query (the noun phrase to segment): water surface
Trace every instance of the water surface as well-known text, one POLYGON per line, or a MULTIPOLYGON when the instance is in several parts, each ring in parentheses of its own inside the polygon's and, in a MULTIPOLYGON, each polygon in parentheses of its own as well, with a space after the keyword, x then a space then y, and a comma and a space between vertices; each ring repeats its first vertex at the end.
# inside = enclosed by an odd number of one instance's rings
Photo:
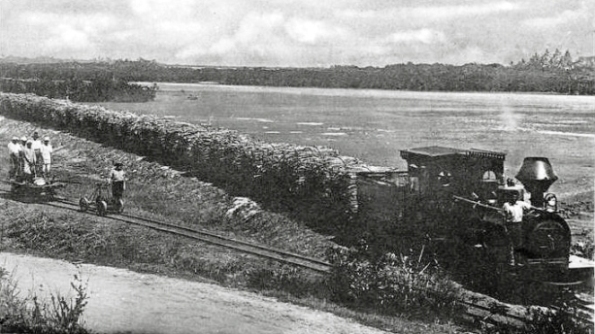
POLYGON ((357 157, 371 164, 405 167, 398 150, 421 146, 438 145, 462 148, 476 148, 507 152, 506 168, 508 176, 515 176, 525 156, 548 156, 561 179, 551 189, 568 193, 593 189, 595 170, 595 96, 581 96, 508 93, 465 93, 306 88, 298 88, 161 83, 156 100, 148 103, 102 103, 105 107, 167 117, 171 119, 234 129, 269 142, 288 142, 297 144, 330 146, 339 150, 342 154, 357 157))

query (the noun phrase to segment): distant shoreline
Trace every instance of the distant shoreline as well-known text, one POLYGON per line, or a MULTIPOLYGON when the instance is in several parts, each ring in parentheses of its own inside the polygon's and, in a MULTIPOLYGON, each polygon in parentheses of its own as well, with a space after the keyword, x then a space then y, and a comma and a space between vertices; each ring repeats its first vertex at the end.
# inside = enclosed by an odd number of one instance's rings
MULTIPOLYGON (((183 85, 189 88, 193 87, 216 86, 223 88, 238 88, 244 91, 253 91, 272 90, 289 93, 289 90, 303 91, 303 90, 335 92, 374 92, 381 93, 373 95, 390 95, 394 93, 410 93, 414 94, 418 93, 429 94, 467 94, 476 96, 481 94, 494 95, 506 95, 510 94, 522 96, 524 95, 537 96, 554 96, 578 98, 593 99, 595 95, 584 95, 566 94, 550 92, 496 91, 427 91, 394 89, 349 88, 305 87, 283 86, 241 85, 236 85, 224 84, 212 81, 196 82, 174 82, 164 81, 160 82, 142 81, 135 81, 129 83, 145 86, 151 86, 155 84, 164 91, 176 91, 185 89, 183 85), (162 89, 165 86, 180 86, 180 89, 162 89)), ((332 94, 322 94, 325 95, 334 95, 332 94)))

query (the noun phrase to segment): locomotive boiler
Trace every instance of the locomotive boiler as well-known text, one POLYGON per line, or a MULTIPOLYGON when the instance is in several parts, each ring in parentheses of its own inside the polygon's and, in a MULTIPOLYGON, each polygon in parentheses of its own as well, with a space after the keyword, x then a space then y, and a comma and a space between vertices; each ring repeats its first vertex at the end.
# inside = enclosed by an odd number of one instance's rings
POLYGON ((511 256, 516 259, 516 266, 535 269, 541 274, 546 273, 545 280, 556 280, 563 276, 568 267, 571 238, 569 226, 559 213, 556 195, 546 192, 557 178, 547 157, 527 157, 516 176, 521 185, 504 176, 505 153, 475 149, 468 150, 436 146, 401 150, 401 156, 407 163, 407 171, 384 170, 355 171, 358 227, 370 236, 384 236, 383 245, 404 244, 403 240, 409 240, 407 247, 422 242, 421 238, 444 241, 449 244, 464 244, 470 249, 485 255, 482 259, 497 264, 509 264, 511 256), (524 214, 520 242, 514 242, 512 255, 510 236, 506 228, 506 218, 502 208, 504 203, 515 198, 530 200, 531 208, 524 214))

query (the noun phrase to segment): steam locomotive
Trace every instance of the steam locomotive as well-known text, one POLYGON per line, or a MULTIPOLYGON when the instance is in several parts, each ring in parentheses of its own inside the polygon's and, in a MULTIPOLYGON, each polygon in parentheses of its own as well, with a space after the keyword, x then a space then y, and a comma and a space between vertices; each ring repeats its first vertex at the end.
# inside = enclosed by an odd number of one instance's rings
POLYGON ((546 191, 557 178, 548 159, 543 157, 526 157, 516 177, 523 185, 515 184, 512 179, 506 179, 504 173, 505 153, 475 149, 468 150, 436 146, 401 150, 401 156, 407 163, 407 171, 383 170, 355 172, 358 224, 370 235, 391 236, 384 242, 403 244, 403 240, 410 240, 408 247, 413 243, 420 243, 419 236, 423 235, 434 240, 443 240, 451 244, 463 244, 483 254, 485 259, 495 264, 509 264, 512 256, 516 261, 515 266, 536 269, 541 275, 546 274, 545 280, 558 280, 568 269, 571 235, 569 226, 559 213, 556 195, 546 191), (526 198, 530 194, 531 209, 523 216, 521 240, 513 242, 506 228, 506 218, 502 208, 505 202, 526 198), (511 242, 515 251, 511 255, 511 242))

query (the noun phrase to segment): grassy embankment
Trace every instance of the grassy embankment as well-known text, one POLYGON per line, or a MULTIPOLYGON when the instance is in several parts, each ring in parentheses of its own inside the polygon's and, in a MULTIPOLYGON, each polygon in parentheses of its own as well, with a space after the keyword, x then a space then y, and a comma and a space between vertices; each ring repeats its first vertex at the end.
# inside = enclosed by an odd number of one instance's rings
MULTIPOLYGON (((2 200, 2 214, 0 221, 2 227, 1 248, 5 250, 127 268, 140 271, 163 274, 195 280, 206 280, 232 287, 254 290, 300 304, 332 312, 392 331, 416 333, 420 331, 434 333, 452 332, 456 327, 449 325, 427 324, 372 312, 358 312, 329 302, 332 292, 322 276, 236 252, 120 223, 103 223, 94 215, 64 211, 43 205, 31 204, 2 200)), ((62 132, 38 128, 28 123, 3 119, 0 122, 0 140, 6 142, 13 136, 29 135, 36 130, 52 138, 55 150, 54 174, 58 179, 72 181, 62 192, 68 199, 75 200, 91 192, 95 184, 106 176, 114 160, 125 164, 130 179, 126 195, 126 211, 135 215, 203 228, 242 240, 261 243, 323 259, 325 251, 334 245, 328 239, 281 215, 264 211, 248 220, 225 214, 234 206, 232 198, 216 187, 144 159, 138 156, 78 138, 62 132)), ((8 170, 2 169, 3 178, 8 170)), ((8 200, 8 193, 1 195, 8 200)), ((401 313, 405 317, 414 316, 401 313)))

